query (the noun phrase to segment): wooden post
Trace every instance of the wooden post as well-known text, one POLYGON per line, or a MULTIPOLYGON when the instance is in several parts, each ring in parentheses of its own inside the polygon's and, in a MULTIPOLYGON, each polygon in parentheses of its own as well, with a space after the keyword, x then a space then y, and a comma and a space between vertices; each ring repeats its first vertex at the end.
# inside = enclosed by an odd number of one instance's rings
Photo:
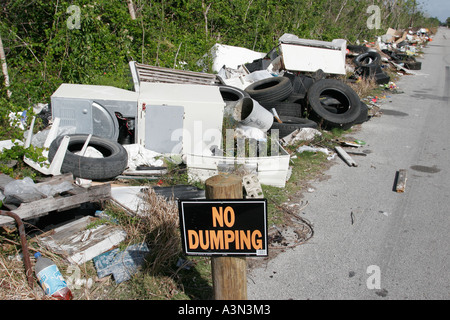
MULTIPOLYGON (((245 257, 212 257, 211 262, 214 300, 247 300, 247 279, 246 270, 247 266, 245 257)), ((207 179, 205 183, 206 185, 205 195, 207 199, 213 200, 222 199, 226 200, 233 199, 243 199, 243 192, 242 179, 238 176, 221 174, 207 179)))

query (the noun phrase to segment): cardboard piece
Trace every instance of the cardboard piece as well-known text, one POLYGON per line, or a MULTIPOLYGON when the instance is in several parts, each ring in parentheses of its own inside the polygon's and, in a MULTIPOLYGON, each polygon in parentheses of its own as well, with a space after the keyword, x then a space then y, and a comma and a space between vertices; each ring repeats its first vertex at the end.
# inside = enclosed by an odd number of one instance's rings
POLYGON ((117 284, 130 279, 132 275, 136 273, 138 269, 145 261, 145 257, 150 251, 146 244, 138 244, 129 246, 124 250, 114 249, 104 253, 94 258, 93 261, 99 278, 102 278, 112 274, 117 284))

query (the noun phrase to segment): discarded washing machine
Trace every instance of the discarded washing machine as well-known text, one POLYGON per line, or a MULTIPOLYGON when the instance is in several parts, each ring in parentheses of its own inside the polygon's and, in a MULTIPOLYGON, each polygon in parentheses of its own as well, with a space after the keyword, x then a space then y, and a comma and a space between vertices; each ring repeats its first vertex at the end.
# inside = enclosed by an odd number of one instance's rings
POLYGON ((126 143, 135 143, 134 126, 135 120, 137 116, 137 105, 139 93, 114 87, 97 85, 69 84, 62 84, 53 94, 51 97, 52 118, 61 118, 60 127, 75 127, 75 133, 86 134, 91 134, 125 144, 126 143))

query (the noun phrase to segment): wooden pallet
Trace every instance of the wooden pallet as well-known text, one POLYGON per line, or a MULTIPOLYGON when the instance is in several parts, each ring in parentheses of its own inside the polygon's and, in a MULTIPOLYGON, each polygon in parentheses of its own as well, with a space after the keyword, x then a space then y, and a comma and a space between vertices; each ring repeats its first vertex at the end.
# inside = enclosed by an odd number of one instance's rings
MULTIPOLYGON (((52 177, 47 181, 35 184, 38 187, 48 185, 57 185, 65 181, 71 182, 73 187, 71 190, 49 197, 39 192, 22 196, 14 196, 14 201, 2 204, 8 209, 16 214, 23 220, 27 220, 46 215, 50 212, 55 211, 63 211, 78 207, 84 203, 95 202, 110 199, 111 195, 111 184, 109 183, 94 186, 87 188, 80 187, 74 183, 73 175, 71 173, 52 177)), ((15 180, 10 177, 0 173, 0 190, 3 191, 6 184, 15 180)), ((12 225, 16 224, 12 218, 0 216, 0 226, 12 225)))

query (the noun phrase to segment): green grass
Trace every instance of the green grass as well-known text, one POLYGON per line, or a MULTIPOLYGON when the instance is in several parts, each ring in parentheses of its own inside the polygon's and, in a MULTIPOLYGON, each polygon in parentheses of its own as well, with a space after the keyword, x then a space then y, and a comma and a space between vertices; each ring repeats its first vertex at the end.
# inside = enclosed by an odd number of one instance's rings
POLYGON ((309 152, 303 152, 293 159, 291 159, 292 171, 290 179, 286 184, 285 188, 280 188, 263 185, 263 191, 265 196, 268 200, 268 219, 269 225, 276 224, 282 224, 286 218, 285 210, 281 209, 284 203, 286 203, 300 197, 302 192, 307 188, 307 184, 321 175, 323 171, 328 165, 328 161, 325 154, 318 152, 319 153, 309 152))
POLYGON ((137 274, 130 280, 121 284, 115 286, 113 290, 110 290, 104 299, 133 300, 205 300, 212 299, 212 286, 210 258, 204 257, 190 257, 189 260, 193 265, 188 269, 174 267, 170 272, 155 274, 150 274, 144 271, 137 274))

